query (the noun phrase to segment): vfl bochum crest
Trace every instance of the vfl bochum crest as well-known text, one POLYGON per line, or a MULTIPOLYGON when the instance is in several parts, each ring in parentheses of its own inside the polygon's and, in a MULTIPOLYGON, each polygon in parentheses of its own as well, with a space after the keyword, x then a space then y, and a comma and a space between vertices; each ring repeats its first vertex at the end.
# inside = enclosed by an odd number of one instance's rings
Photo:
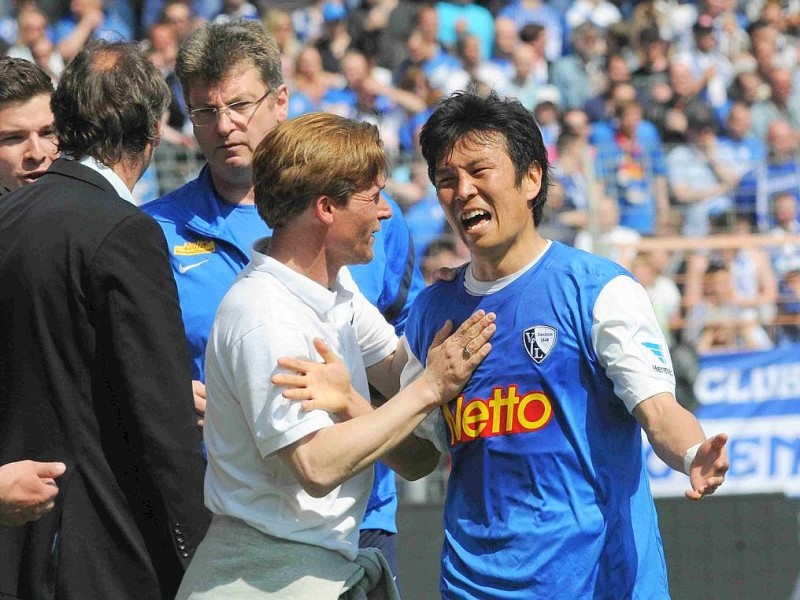
POLYGON ((549 354, 555 345, 557 337, 557 330, 552 327, 544 325, 538 325, 529 328, 523 331, 523 344, 528 354, 536 364, 540 364, 549 354))

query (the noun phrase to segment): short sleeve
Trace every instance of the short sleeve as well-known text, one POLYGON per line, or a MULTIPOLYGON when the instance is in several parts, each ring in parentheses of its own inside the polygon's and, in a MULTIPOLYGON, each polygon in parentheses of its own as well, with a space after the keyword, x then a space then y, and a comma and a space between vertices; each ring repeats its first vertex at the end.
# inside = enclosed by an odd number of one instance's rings
POLYGON ((638 403, 658 393, 667 392, 675 394, 675 379, 670 355, 666 340, 659 326, 649 298, 644 288, 630 276, 622 275, 611 280, 601 291, 596 301, 593 314, 592 340, 599 362, 613 383, 615 393, 625 404, 628 410, 632 411, 638 403))

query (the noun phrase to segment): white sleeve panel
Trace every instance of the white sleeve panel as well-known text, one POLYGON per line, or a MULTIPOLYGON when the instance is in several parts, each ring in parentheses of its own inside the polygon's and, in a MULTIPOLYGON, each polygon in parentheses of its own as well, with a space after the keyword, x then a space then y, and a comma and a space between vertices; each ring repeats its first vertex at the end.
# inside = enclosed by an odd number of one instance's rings
POLYGON ((658 324, 652 305, 644 288, 630 276, 618 276, 610 281, 599 294, 594 307, 592 334, 592 340, 598 360, 613 383, 615 393, 625 404, 630 412, 638 403, 658 393, 665 392, 675 394, 675 379, 667 342, 658 324))

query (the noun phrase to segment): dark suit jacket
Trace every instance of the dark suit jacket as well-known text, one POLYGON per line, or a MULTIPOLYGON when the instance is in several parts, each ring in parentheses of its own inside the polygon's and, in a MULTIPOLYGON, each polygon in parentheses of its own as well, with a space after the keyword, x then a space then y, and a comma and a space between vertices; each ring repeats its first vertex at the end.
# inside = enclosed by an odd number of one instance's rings
POLYGON ((208 515, 203 505, 203 466, 193 407, 188 359, 177 296, 163 234, 153 219, 119 197, 102 175, 76 162, 60 160, 37 182, 0 198, 0 464, 22 459, 65 462, 68 472, 57 481, 60 489, 55 509, 38 521, 19 528, 0 527, 0 598, 148 599, 173 596, 189 560, 207 527, 208 515))

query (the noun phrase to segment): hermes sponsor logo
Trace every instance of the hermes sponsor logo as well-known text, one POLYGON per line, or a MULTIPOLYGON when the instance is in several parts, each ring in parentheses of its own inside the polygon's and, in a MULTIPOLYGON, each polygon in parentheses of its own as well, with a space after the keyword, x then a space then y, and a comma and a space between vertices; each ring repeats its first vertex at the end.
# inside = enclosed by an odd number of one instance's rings
POLYGON ((215 253, 215 242, 210 240, 203 240, 205 241, 186 242, 182 245, 173 247, 173 254, 176 256, 193 256, 201 254, 215 253))
POLYGON ((465 400, 463 394, 441 409, 449 431, 449 446, 454 446, 459 443, 468 442, 480 437, 485 438, 501 435, 534 431, 543 428, 551 419, 553 411, 550 399, 542 391, 535 391, 519 394, 517 385, 509 385, 505 390, 501 387, 494 388, 492 396, 486 399, 480 398, 465 400))

